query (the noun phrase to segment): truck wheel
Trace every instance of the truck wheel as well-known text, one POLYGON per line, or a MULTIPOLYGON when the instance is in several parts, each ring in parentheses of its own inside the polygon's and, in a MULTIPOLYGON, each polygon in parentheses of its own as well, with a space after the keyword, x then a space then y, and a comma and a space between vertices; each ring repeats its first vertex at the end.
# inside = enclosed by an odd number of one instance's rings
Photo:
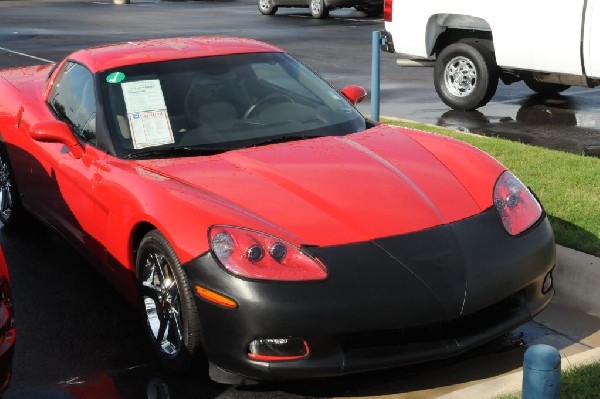
POLYGON ((273 15, 277 12, 278 8, 279 7, 275 6, 273 0, 258 0, 258 8, 260 12, 264 15, 273 15))
POLYGON ((449 45, 438 55, 434 70, 434 82, 437 93, 444 103, 455 110, 473 110, 486 104, 494 95, 498 85, 499 75, 494 55, 483 44, 476 42, 460 42, 449 45))
POLYGON ((570 86, 561 84, 541 82, 537 81, 532 78, 525 78, 524 81, 529 88, 537 93, 544 95, 554 95, 562 92, 570 88, 570 86))
POLYGON ((313 18, 325 18, 329 15, 329 11, 325 4, 324 5, 324 0, 311 0, 309 6, 310 12, 313 18))

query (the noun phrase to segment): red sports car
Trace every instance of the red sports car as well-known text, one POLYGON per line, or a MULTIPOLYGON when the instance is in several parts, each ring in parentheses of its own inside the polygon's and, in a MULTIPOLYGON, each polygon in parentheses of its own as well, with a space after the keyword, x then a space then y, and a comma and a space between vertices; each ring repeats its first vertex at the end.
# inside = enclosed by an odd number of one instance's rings
POLYGON ((551 301, 555 247, 553 234, 544 210, 530 191, 500 163, 471 146, 438 135, 376 123, 361 116, 353 106, 367 94, 361 87, 350 86, 338 92, 283 50, 265 43, 239 38, 194 37, 124 43, 77 51, 58 64, 0 71, 0 189, 0 218, 8 229, 17 225, 24 210, 36 216, 72 242, 127 296, 138 303, 150 338, 162 362, 170 368, 186 368, 194 356, 206 356, 213 380, 234 382, 245 378, 265 380, 330 376, 426 361, 458 354, 506 332, 540 312, 551 301))

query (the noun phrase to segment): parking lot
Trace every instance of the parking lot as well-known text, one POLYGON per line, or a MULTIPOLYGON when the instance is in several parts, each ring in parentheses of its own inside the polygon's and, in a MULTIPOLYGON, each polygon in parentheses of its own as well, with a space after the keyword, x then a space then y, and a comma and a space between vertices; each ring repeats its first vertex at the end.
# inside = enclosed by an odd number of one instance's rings
MULTIPOLYGON (((18 333, 13 382, 5 397, 12 398, 76 398, 145 397, 148 392, 169 392, 171 398, 261 398, 394 396, 432 398, 455 387, 510 371, 519 366, 525 347, 548 336, 565 347, 575 345, 576 340, 533 322, 482 348, 461 358, 424 365, 319 381, 227 387, 210 382, 201 364, 188 375, 171 375, 160 370, 144 340, 137 312, 108 285, 84 259, 52 232, 32 220, 31 229, 17 234, 0 233, 14 286, 18 333)), ((311 19, 306 9, 282 9, 272 18, 260 15, 253 0, 234 0, 174 2, 135 0, 130 5, 116 6, 110 1, 0 1, 0 69, 58 61, 76 49, 103 44, 147 38, 200 35, 224 35, 250 37, 281 46, 337 87, 360 83, 369 90, 370 82, 371 32, 383 29, 383 21, 352 10, 336 10, 325 20, 311 19)), ((392 54, 382 54, 381 115, 415 120, 483 134, 496 135, 537 145, 600 156, 600 89, 569 89, 564 96, 548 100, 533 96, 524 85, 502 86, 490 104, 474 113, 458 113, 447 109, 435 95, 430 69, 399 69, 392 54)), ((358 107, 364 113, 370 113, 369 100, 358 107)))

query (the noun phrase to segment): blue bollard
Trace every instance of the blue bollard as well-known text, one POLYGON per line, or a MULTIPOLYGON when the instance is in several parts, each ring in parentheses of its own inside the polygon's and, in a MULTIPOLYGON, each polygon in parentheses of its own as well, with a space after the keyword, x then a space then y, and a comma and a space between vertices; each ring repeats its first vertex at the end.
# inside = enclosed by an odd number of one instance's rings
POLYGON ((380 107, 380 56, 381 34, 378 30, 377 31, 372 32, 372 71, 371 78, 371 119, 375 121, 379 121, 380 107))
POLYGON ((560 382, 561 360, 560 354, 558 350, 552 346, 540 344, 530 347, 525 353, 523 367, 523 376, 522 399, 558 399, 560 391, 560 382))

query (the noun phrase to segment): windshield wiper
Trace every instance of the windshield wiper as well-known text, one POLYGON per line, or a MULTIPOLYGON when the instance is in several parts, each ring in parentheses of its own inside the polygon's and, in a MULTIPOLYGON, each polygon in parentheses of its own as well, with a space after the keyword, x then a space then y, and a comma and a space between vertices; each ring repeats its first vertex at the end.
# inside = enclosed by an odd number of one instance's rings
POLYGON ((324 135, 316 134, 300 134, 296 135, 286 135, 271 137, 262 141, 252 143, 252 146, 260 146, 278 143, 282 143, 291 141, 295 141, 308 139, 321 137, 325 137, 324 135))
POLYGON ((232 150, 233 148, 206 146, 182 146, 178 147, 156 148, 151 148, 130 153, 123 158, 126 159, 132 159, 150 157, 163 158, 180 155, 184 156, 199 155, 212 155, 232 150))

